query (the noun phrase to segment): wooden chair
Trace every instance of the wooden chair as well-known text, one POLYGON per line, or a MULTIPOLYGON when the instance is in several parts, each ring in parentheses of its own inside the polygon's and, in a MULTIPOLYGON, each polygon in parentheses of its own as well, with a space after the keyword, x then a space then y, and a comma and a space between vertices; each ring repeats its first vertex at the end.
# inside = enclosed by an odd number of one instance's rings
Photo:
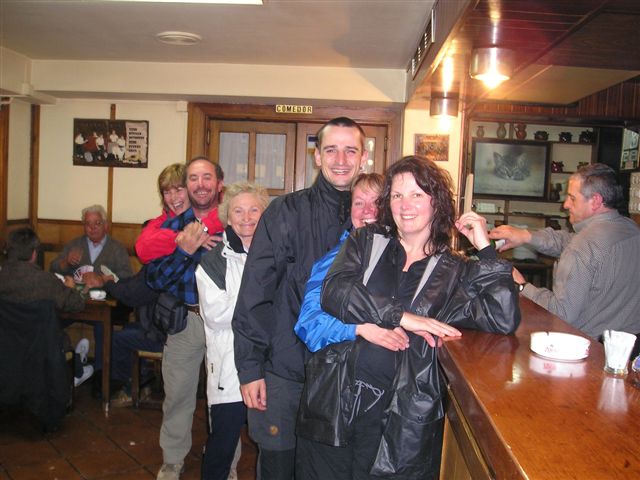
MULTIPOLYGON (((161 365, 163 356, 162 352, 153 352, 141 350, 137 350, 133 351, 132 369, 131 394, 132 398, 132 404, 134 408, 139 408, 140 404, 140 360, 145 359, 153 361, 157 377, 161 379, 161 365)), ((162 403, 161 401, 148 400, 144 403, 151 407, 161 407, 162 403)))

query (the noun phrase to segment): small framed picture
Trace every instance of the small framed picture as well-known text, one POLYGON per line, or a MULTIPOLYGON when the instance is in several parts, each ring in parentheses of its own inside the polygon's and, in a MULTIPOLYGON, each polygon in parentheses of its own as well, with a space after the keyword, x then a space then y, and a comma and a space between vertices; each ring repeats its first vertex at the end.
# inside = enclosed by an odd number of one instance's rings
POLYGON ((444 162, 448 161, 449 135, 420 134, 415 134, 415 150, 414 148, 415 155, 424 157, 430 160, 444 162))

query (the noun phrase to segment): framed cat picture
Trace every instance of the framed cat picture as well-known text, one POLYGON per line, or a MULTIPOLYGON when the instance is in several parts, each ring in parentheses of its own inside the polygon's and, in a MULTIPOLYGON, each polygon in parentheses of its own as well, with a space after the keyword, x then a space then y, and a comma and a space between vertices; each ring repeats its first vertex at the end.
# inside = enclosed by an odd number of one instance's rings
POLYGON ((474 174, 474 195, 490 197, 501 197, 513 199, 545 199, 547 188, 549 171, 550 147, 549 142, 504 140, 496 139, 474 139, 472 146, 472 170, 474 174))

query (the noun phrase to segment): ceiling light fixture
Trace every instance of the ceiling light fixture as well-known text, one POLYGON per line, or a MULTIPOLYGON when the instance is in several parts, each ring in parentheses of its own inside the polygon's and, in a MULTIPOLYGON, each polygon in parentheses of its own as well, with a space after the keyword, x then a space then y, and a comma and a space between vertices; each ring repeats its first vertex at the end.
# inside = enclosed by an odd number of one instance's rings
POLYGON ((202 37, 196 34, 188 32, 172 31, 166 31, 157 34, 156 37, 159 41, 166 44, 173 45, 185 46, 194 45, 198 43, 202 40, 202 37))
POLYGON ((493 46, 495 47, 479 48, 474 49, 472 53, 469 73, 471 78, 482 81, 488 88, 493 89, 505 81, 511 78, 513 74, 514 64, 514 51, 509 49, 493 46))
POLYGON ((448 93, 446 94, 432 94, 430 101, 430 116, 435 118, 450 117, 457 117, 459 108, 459 94, 448 93))

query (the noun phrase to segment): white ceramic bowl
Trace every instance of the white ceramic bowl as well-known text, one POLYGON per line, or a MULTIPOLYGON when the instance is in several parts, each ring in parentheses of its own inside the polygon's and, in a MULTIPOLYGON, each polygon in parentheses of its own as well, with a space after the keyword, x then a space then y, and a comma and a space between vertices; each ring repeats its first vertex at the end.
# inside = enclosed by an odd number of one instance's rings
POLYGON ((572 378, 582 377, 586 375, 586 370, 587 362, 577 361, 570 362, 566 361, 560 361, 544 358, 538 355, 530 355, 529 360, 529 368, 537 373, 553 377, 572 378))
POLYGON ((589 356, 590 340, 583 337, 565 333, 555 332, 543 332, 535 332, 531 334, 530 346, 531 350, 541 356, 555 360, 570 361, 581 360, 589 356))
POLYGON ((90 298, 94 300, 104 300, 106 297, 106 292, 103 290, 90 290, 89 293, 90 298))

